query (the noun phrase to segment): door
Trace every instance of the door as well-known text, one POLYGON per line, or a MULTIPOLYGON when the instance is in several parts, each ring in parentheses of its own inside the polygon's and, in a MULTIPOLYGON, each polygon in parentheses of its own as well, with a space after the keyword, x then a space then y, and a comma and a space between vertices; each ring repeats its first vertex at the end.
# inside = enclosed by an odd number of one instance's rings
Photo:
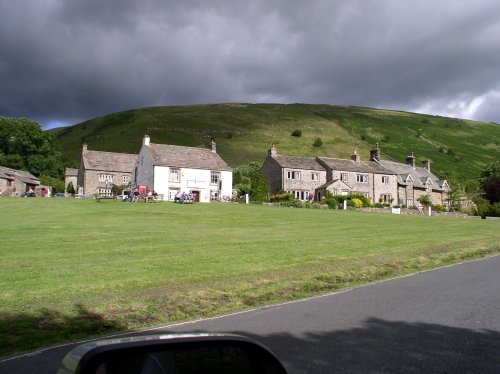
POLYGON ((200 200, 200 191, 191 191, 191 192, 193 196, 193 202, 199 202, 200 200))

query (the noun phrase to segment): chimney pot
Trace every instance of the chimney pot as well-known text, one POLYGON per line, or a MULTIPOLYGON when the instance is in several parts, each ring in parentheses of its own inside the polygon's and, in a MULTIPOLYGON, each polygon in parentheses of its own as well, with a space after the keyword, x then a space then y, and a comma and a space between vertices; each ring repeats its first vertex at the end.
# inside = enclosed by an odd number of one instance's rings
POLYGON ((376 143, 376 146, 370 150, 370 160, 373 161, 380 161, 380 150, 379 145, 380 144, 376 143))
POLYGON ((149 135, 145 135, 143 141, 143 145, 148 146, 150 145, 150 139, 149 135))
POLYGON ((413 167, 411 168, 415 169, 415 157, 413 152, 412 151, 411 155, 407 156, 406 161, 407 161, 407 165, 413 167))
POLYGON ((268 150, 268 156, 274 157, 277 156, 277 150, 274 143, 273 145, 272 143, 272 148, 268 150))
POLYGON ((428 171, 429 173, 430 171, 430 160, 423 160, 422 163, 422 167, 428 171))
POLYGON ((360 162, 360 156, 357 152, 357 148, 354 152, 354 153, 351 157, 352 160, 356 162, 360 162))

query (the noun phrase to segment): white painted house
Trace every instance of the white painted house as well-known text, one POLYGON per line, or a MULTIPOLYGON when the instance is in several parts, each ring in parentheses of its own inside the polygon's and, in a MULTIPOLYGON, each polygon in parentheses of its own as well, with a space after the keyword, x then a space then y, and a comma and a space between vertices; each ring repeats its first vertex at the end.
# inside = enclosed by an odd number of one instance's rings
POLYGON ((142 147, 132 173, 132 187, 139 190, 141 194, 151 191, 155 192, 166 200, 174 201, 176 195, 180 193, 192 194, 195 201, 204 202, 216 201, 226 197, 231 197, 232 191, 232 170, 216 152, 216 144, 212 141, 210 149, 151 143, 150 138, 147 134, 144 138, 142 147))

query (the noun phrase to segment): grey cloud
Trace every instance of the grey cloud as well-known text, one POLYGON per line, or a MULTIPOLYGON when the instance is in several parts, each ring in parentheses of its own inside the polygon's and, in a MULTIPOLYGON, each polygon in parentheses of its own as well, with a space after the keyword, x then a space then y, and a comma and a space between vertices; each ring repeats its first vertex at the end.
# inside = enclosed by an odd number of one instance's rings
POLYGON ((500 109, 497 104, 500 75, 500 50, 497 46, 500 33, 500 4, 495 1, 421 1, 412 3, 397 1, 317 1, 308 3, 295 0, 238 2, 226 0, 168 2, 157 0, 61 1, 0 0, 0 115, 30 117, 42 122, 59 121, 73 122, 125 109, 156 105, 241 101, 302 102, 363 105, 405 110, 423 109, 432 114, 464 115, 483 120, 500 122, 500 109))

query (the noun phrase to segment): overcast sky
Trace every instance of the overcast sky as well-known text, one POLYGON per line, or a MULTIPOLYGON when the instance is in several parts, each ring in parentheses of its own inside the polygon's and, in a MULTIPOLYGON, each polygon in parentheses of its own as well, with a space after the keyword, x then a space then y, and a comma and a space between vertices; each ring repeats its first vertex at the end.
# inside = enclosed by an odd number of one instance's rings
POLYGON ((310 0, 246 0, 178 0, 0 0, 0 116, 32 118, 46 127, 71 124, 113 112, 150 106, 227 102, 348 104, 435 114, 500 123, 500 0, 310 0))

